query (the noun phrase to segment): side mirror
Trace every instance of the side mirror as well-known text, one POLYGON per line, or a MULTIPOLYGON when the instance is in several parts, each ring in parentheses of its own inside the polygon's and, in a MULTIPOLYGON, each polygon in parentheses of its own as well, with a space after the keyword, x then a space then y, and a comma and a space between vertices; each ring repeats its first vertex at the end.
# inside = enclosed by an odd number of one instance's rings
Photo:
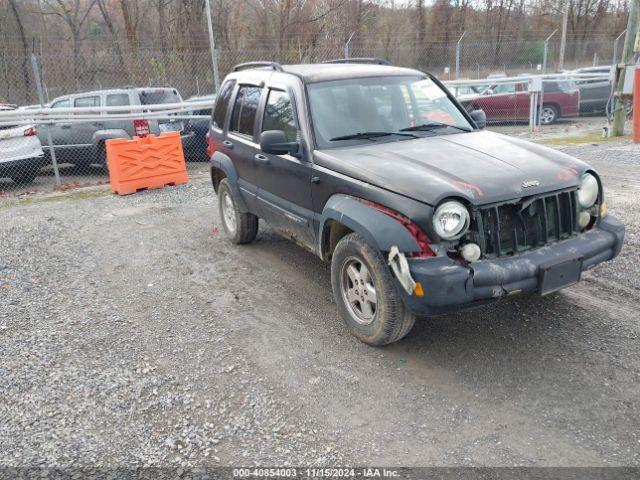
POLYGON ((484 95, 493 95, 494 93, 493 89, 490 88, 488 89, 484 92, 484 95))
POLYGON ((486 115, 483 109, 477 109, 470 112, 470 115, 473 120, 478 128, 483 130, 486 126, 486 115))
POLYGON ((260 149, 265 153, 279 155, 289 154, 298 158, 302 157, 299 151, 301 145, 297 142, 289 142, 284 131, 280 130, 269 130, 261 133, 260 138, 260 149))

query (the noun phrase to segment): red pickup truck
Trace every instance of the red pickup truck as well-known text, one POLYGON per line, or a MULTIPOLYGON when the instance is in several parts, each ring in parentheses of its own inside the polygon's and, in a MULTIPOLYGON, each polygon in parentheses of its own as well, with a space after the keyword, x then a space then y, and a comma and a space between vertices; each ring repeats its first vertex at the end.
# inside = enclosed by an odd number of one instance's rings
MULTIPOLYGON (((501 122, 528 121, 530 108, 530 94, 527 89, 529 83, 509 83, 489 84, 485 87, 475 87, 478 91, 474 94, 459 95, 458 100, 470 111, 477 109, 485 110, 487 121, 501 122)), ((559 118, 574 117, 579 116, 580 92, 574 83, 566 81, 544 81, 543 107, 540 114, 541 124, 547 125, 555 122, 559 118)))

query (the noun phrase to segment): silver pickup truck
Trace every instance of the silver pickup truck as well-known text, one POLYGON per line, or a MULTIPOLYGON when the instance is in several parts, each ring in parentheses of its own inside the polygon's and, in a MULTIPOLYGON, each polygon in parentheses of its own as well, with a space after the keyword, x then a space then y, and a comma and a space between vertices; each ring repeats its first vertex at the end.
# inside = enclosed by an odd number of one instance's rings
POLYGON ((108 116, 119 113, 129 113, 126 107, 132 105, 147 105, 182 102, 182 98, 176 88, 164 87, 146 87, 142 88, 130 88, 99 90, 68 95, 56 98, 50 104, 51 108, 109 107, 122 106, 124 110, 102 114, 103 120, 79 123, 69 122, 62 122, 38 128, 38 136, 48 156, 47 128, 50 131, 57 158, 61 162, 79 165, 106 164, 105 140, 115 138, 130 138, 136 135, 152 133, 156 135, 170 131, 180 131, 183 142, 193 136, 188 122, 178 119, 169 118, 157 120, 112 120, 108 116))

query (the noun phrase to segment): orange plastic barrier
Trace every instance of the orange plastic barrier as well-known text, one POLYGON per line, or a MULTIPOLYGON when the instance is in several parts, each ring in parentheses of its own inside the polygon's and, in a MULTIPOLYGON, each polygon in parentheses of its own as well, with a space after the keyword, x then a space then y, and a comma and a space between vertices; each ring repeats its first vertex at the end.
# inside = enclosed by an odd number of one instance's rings
POLYGON ((132 140, 120 139, 106 140, 106 150, 110 181, 112 191, 121 195, 130 194, 142 189, 150 189, 161 188, 167 185, 175 185, 187 183, 188 179, 182 146, 179 132, 167 132, 159 136, 151 135, 142 138, 135 136, 132 140))

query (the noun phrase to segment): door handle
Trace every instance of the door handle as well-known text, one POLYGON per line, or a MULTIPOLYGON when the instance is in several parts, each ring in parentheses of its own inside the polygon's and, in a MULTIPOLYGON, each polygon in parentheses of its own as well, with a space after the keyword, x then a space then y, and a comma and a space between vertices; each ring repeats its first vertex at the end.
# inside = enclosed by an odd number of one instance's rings
POLYGON ((257 154, 253 157, 257 160, 262 163, 267 164, 270 162, 269 158, 266 156, 262 154, 257 154))
POLYGON ((71 128, 71 124, 60 124, 60 128, 63 129, 69 129, 71 128))
POLYGON ((234 146, 232 142, 228 140, 225 140, 222 142, 223 146, 224 146, 229 149, 233 149, 233 145, 234 146))
POLYGON ((98 127, 103 127, 104 125, 104 123, 100 122, 95 122, 94 121, 93 126, 98 127))

